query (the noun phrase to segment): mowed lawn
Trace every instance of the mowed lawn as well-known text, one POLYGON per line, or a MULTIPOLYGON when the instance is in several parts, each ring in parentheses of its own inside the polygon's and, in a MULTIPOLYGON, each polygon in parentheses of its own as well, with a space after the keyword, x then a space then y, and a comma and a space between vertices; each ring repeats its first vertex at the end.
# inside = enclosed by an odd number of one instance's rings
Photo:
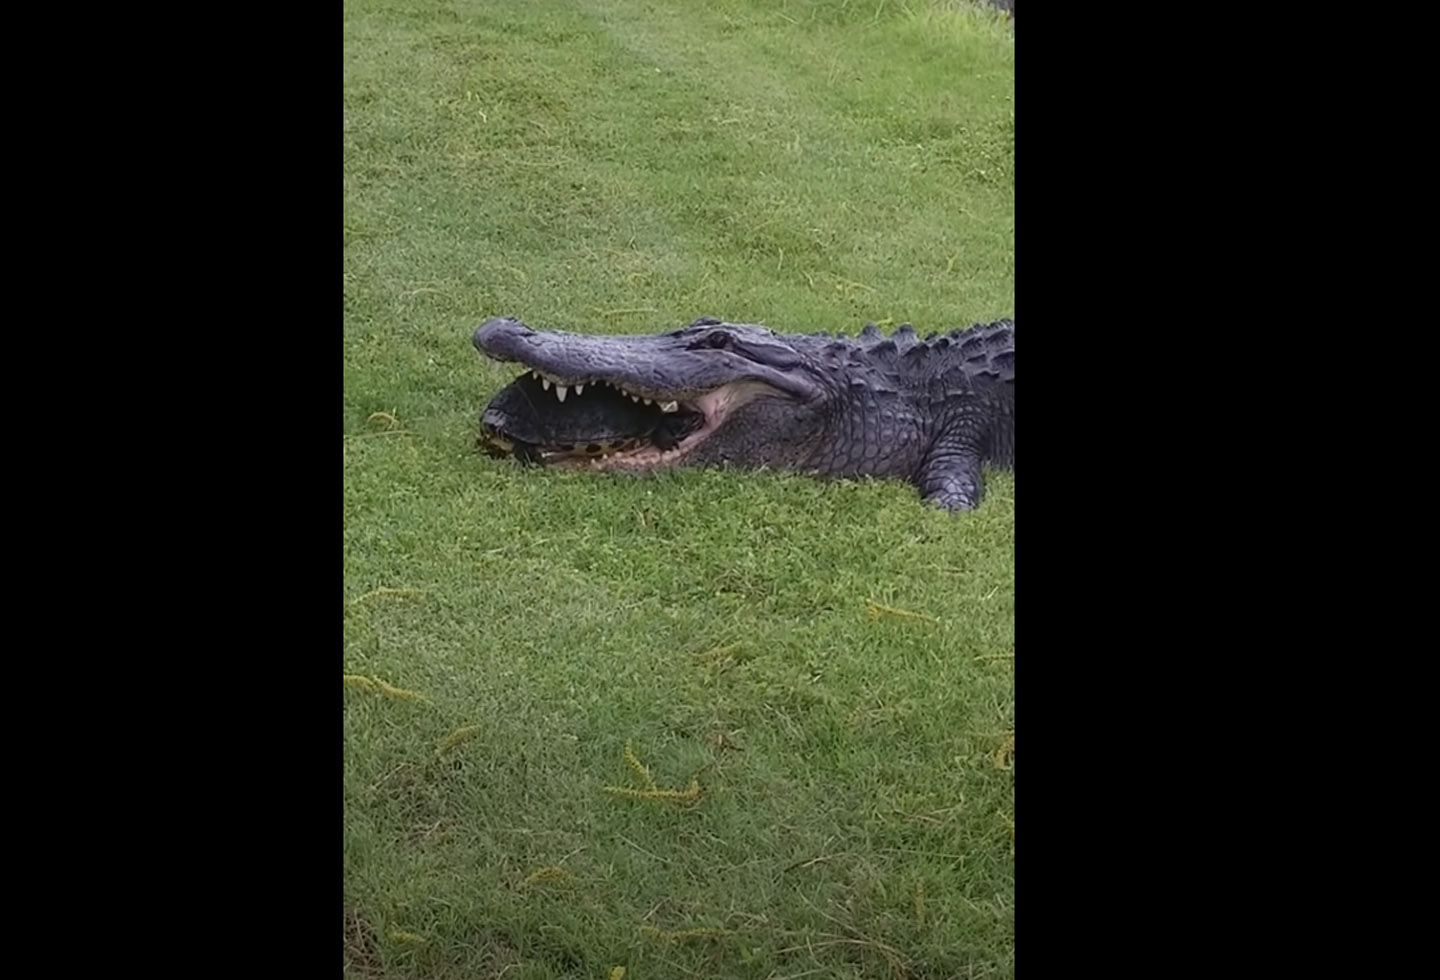
POLYGON ((507 978, 733 978, 1006 977, 1014 972, 1014 475, 990 470, 983 507, 960 517, 927 508, 905 483, 819 481, 786 474, 692 470, 642 477, 535 471, 477 454, 478 412, 516 370, 479 359, 469 334, 493 314, 576 331, 657 332, 707 314, 789 330, 846 330, 911 321, 923 333, 1014 314, 1014 38, 992 12, 938 3, 646 0, 347 0, 344 9, 344 915, 346 977, 507 978))

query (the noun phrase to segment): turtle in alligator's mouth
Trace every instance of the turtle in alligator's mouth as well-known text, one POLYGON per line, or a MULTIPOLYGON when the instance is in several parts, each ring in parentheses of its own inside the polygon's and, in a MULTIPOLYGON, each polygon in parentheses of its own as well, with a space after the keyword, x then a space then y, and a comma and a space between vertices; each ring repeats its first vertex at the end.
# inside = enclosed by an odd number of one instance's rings
POLYGON ((616 465, 648 466, 666 461, 690 435, 704 427, 705 414, 673 401, 659 403, 604 381, 566 386, 533 370, 515 379, 494 397, 482 415, 480 445, 491 455, 544 464, 587 464, 600 468, 616 465))

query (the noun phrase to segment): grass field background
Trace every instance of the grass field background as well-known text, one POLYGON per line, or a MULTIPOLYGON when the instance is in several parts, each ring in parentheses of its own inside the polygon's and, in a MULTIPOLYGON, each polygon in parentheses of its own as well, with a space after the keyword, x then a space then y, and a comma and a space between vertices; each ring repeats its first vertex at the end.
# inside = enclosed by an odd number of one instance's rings
POLYGON ((479 359, 468 338, 492 314, 571 330, 656 332, 707 314, 789 330, 857 330, 868 321, 938 330, 1014 314, 1014 34, 989 10, 935 3, 661 0, 466 2, 348 0, 344 7, 344 890, 346 976, 463 978, 660 977, 1000 977, 1013 975, 1014 476, 991 471, 982 509, 960 518, 924 507, 909 485, 697 470, 639 478, 527 470, 474 452, 478 412, 516 371, 479 359))

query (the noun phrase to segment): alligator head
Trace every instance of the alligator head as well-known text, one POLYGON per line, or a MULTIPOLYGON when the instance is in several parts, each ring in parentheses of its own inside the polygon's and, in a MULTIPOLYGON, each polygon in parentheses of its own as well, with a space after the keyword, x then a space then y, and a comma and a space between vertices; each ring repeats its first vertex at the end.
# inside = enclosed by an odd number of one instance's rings
POLYGON ((533 329, 513 318, 487 320, 474 334, 474 346, 491 359, 522 364, 527 370, 491 400, 482 418, 482 442, 491 453, 550 464, 579 464, 601 469, 651 469, 686 462, 760 462, 759 456, 789 462, 799 449, 795 439, 773 438, 788 431, 804 443, 818 438, 818 431, 795 423, 821 405, 823 388, 804 368, 803 355, 768 330, 706 318, 671 333, 641 336, 595 336, 533 329), (783 427, 768 422, 770 416, 786 419, 783 427), (756 445, 756 432, 765 433, 764 445, 756 445))

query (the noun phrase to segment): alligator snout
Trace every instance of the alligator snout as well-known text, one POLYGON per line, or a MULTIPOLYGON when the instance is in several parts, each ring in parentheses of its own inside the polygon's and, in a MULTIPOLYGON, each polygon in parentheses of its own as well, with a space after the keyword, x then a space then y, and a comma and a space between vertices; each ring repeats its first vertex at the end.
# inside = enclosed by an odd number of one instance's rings
POLYGON ((535 334, 534 330, 519 320, 512 317, 495 317, 486 321, 475 330, 472 339, 474 346, 483 353, 489 354, 498 338, 502 336, 525 336, 535 334))

